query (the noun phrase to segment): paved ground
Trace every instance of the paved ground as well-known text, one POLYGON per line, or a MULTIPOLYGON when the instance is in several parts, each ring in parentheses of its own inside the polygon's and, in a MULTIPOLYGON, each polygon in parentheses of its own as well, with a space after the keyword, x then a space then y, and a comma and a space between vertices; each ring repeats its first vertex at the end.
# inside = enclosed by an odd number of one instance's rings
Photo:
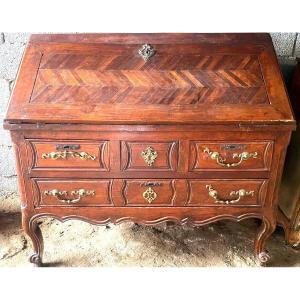
MULTIPOLYGON (((203 227, 193 228, 186 226, 170 225, 172 226, 161 225, 153 227, 138 226, 132 223, 126 223, 110 227, 90 225, 79 221, 70 221, 63 223, 50 219, 45 219, 41 225, 45 241, 45 249, 44 262, 49 266, 178 266, 259 266, 253 255, 253 240, 259 223, 254 220, 246 220, 239 223, 224 221, 203 227)), ((18 196, 14 193, 1 193, 0 200, 0 266, 12 266, 33 267, 28 261, 32 248, 30 240, 25 236, 20 228, 20 215, 18 205, 18 196)), ((300 266, 300 251, 285 245, 283 238, 283 231, 279 228, 269 241, 268 247, 273 258, 269 266, 300 266)))

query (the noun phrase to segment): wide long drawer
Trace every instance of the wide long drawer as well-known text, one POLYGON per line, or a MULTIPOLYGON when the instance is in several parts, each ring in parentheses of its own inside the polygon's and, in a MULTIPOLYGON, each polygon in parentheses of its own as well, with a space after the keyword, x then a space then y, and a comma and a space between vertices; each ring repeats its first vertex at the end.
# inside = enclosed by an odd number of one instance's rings
POLYGON ((184 206, 263 206, 266 195, 268 180, 252 180, 254 179, 232 180, 216 179, 210 180, 188 179, 104 179, 94 180, 84 179, 76 180, 64 179, 60 180, 56 179, 33 179, 35 190, 35 204, 37 207, 42 206, 117 206, 155 207, 160 206, 164 207, 169 206, 177 207, 184 206))
MULTIPOLYGON (((46 171, 53 172, 69 172, 73 173, 83 171, 97 172, 100 176, 116 178, 131 176, 142 177, 138 172, 147 174, 151 177, 156 176, 150 174, 169 174, 168 178, 173 178, 180 173, 182 178, 205 172, 224 172, 231 173, 235 171, 253 172, 269 172, 271 168, 274 144, 273 140, 248 140, 243 136, 242 140, 234 139, 236 135, 226 134, 224 140, 216 140, 196 139, 182 134, 172 138, 162 133, 155 134, 147 133, 125 135, 119 132, 114 135, 107 134, 102 140, 83 140, 67 139, 63 140, 47 139, 27 139, 29 164, 29 171, 38 172, 46 171), (107 175, 107 173, 114 173, 114 175, 107 175)), ((258 177, 267 177, 264 173, 258 177)), ((37 177, 42 176, 37 173, 37 177)))

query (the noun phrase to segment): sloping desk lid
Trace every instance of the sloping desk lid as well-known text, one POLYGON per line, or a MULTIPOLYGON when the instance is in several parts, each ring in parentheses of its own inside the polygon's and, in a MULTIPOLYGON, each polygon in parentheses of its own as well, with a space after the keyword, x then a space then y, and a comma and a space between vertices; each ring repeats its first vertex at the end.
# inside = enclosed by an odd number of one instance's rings
POLYGON ((268 34, 77 34, 70 35, 32 35, 23 58, 5 121, 11 123, 31 123, 38 122, 53 123, 118 124, 158 124, 175 123, 196 124, 260 123, 271 124, 276 123, 293 124, 293 117, 271 40, 268 34), (144 44, 148 44, 148 52, 140 52, 144 44), (150 58, 141 56, 150 53, 150 58))

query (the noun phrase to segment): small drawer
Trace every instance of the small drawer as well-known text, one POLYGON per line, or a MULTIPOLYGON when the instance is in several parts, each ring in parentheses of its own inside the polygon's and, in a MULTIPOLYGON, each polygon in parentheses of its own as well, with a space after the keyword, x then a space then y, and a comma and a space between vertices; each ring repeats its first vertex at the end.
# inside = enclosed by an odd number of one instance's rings
POLYGON ((59 169, 63 170, 65 167, 69 170, 76 169, 96 169, 100 171, 109 171, 109 146, 107 141, 59 141, 29 140, 29 144, 33 153, 31 165, 33 169, 42 169, 46 168, 59 169))
POLYGON ((125 141, 121 141, 121 163, 123 171, 135 171, 139 170, 146 171, 177 171, 178 153, 178 141, 165 142, 161 142, 147 141, 143 142, 125 141))
POLYGON ((188 180, 188 200, 187 205, 190 206, 262 206, 265 200, 267 185, 267 180, 188 180))
POLYGON ((113 204, 111 197, 112 180, 51 180, 35 179, 34 181, 37 192, 37 197, 38 201, 35 201, 37 206, 112 206, 113 204))
POLYGON ((174 202, 175 194, 175 180, 166 180, 146 179, 144 180, 124 180, 122 191, 122 195, 124 199, 125 206, 173 206, 174 202))
POLYGON ((190 156, 189 167, 190 171, 219 170, 234 170, 238 169, 263 171, 270 170, 273 150, 273 141, 251 142, 216 142, 194 141, 190 141, 190 156))

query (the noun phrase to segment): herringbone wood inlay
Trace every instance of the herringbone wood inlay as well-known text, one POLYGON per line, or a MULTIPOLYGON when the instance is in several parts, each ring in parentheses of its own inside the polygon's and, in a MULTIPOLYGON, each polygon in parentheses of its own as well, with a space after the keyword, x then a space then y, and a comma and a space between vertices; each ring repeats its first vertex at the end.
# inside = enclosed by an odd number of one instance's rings
POLYGON ((191 105, 204 103, 225 104, 267 104, 268 100, 257 56, 247 55, 216 55, 212 56, 194 55, 156 55, 146 63, 137 55, 102 55, 54 54, 43 57, 37 77, 34 90, 30 102, 51 103, 88 104, 94 105, 103 103, 142 104, 191 105))

